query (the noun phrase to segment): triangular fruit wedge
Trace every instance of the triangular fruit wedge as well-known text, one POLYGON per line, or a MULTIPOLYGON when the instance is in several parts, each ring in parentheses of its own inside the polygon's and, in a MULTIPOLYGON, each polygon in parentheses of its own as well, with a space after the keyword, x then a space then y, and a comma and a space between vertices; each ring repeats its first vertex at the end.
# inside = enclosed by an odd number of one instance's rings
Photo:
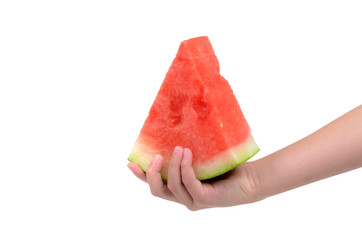
POLYGON ((200 37, 191 39, 182 42, 175 58, 164 80, 141 130, 138 138, 129 156, 128 160, 137 164, 145 171, 157 153, 164 157, 164 163, 161 173, 163 179, 167 180, 168 165, 175 146, 180 146, 191 149, 193 156, 193 167, 196 177, 200 180, 208 179, 222 174, 236 167, 256 154, 259 150, 251 134, 249 126, 244 116, 229 84, 219 73, 219 64, 208 37, 200 37))

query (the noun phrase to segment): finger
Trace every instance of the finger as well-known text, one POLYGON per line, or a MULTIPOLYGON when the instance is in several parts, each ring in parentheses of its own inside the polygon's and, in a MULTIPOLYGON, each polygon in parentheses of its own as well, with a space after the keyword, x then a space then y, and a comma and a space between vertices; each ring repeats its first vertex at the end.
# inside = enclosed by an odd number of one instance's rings
POLYGON ((196 178, 194 171, 192 167, 192 153, 190 149, 185 148, 183 153, 183 157, 181 163, 181 173, 182 181, 185 187, 190 194, 193 199, 195 200, 195 198, 199 198, 203 191, 202 183, 196 178))
POLYGON ((175 148, 169 164, 168 175, 168 180, 167 185, 168 189, 172 192, 174 196, 178 201, 178 202, 187 206, 191 206, 192 204, 192 199, 190 195, 187 191, 185 187, 182 182, 181 175, 181 160, 183 156, 183 148, 178 146, 175 148))
POLYGON ((146 175, 142 170, 137 164, 132 162, 127 165, 129 169, 133 172, 135 176, 139 178, 141 180, 147 183, 146 175))
POLYGON ((152 195, 166 199, 175 201, 175 198, 162 180, 161 175, 161 171, 163 163, 163 159, 161 155, 157 155, 154 159, 150 164, 147 169, 146 174, 146 178, 150 188, 152 195))

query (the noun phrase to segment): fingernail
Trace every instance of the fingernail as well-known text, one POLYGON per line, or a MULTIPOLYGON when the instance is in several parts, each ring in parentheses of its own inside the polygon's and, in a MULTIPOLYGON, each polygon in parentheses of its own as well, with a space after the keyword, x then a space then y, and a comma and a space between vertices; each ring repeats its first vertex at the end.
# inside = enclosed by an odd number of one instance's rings
POLYGON ((184 150, 184 155, 185 155, 190 158, 192 158, 192 153, 190 149, 186 148, 184 150))
POLYGON ((161 157, 159 154, 156 154, 155 158, 154 159, 155 164, 156 163, 160 161, 161 157))
POLYGON ((178 154, 182 152, 182 147, 178 146, 176 146, 174 150, 173 154, 178 154))

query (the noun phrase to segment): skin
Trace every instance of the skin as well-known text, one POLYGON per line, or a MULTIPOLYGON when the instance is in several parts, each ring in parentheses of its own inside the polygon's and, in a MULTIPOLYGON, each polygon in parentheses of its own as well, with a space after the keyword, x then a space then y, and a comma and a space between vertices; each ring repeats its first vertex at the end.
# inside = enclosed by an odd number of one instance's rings
POLYGON ((157 154, 145 173, 134 163, 128 163, 129 169, 140 179, 149 184, 152 195, 182 204, 192 211, 213 207, 226 207, 255 202, 280 193, 329 177, 362 167, 362 104, 312 134, 284 148, 258 160, 242 164, 226 174, 206 182, 197 180, 192 167, 192 153, 189 149, 176 146, 170 162, 167 182, 162 181, 160 173, 163 162, 163 157, 157 154))

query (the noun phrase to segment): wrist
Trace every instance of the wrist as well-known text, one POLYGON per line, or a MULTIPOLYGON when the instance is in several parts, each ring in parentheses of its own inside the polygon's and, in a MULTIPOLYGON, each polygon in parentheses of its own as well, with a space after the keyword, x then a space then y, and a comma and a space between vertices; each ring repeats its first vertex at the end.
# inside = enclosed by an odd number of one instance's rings
POLYGON ((255 201, 259 201, 282 192, 280 188, 281 184, 279 178, 280 173, 278 173, 278 167, 274 167, 275 163, 274 154, 271 154, 260 159, 250 162, 249 171, 253 177, 255 201))
POLYGON ((270 196, 266 194, 265 187, 266 177, 267 170, 265 170, 266 165, 260 164, 262 160, 262 159, 258 160, 249 162, 243 164, 244 172, 244 174, 248 180, 249 184, 248 191, 248 196, 250 200, 249 202, 256 202, 264 199, 270 196))

